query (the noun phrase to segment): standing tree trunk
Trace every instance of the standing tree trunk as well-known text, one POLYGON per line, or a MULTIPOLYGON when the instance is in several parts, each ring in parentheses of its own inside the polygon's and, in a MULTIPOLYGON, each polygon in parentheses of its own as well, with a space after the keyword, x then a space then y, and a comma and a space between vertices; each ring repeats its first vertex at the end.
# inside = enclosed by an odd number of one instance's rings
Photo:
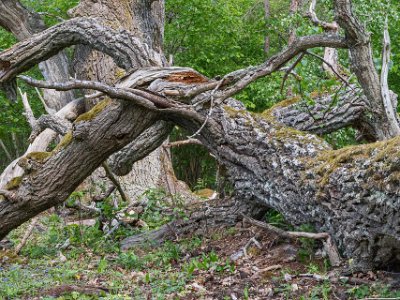
MULTIPOLYGON (((117 30, 127 30, 156 52, 162 53, 164 34, 164 0, 155 1, 129 0, 122 1, 116 0, 93 1, 89 0, 82 0, 78 6, 68 12, 74 17, 86 17, 97 18, 105 25, 117 30)), ((161 147, 154 149, 152 153, 136 162, 132 168, 133 160, 128 157, 134 155, 128 148, 120 156, 126 156, 124 161, 118 165, 112 162, 112 169, 119 177, 120 183, 127 193, 130 199, 135 200, 147 190, 151 188, 163 187, 172 194, 180 192, 187 192, 178 182, 175 177, 168 153, 161 147)), ((110 56, 84 45, 78 45, 75 52, 74 63, 74 70, 77 78, 102 82, 113 85, 127 73, 118 67, 110 56)), ((103 98, 97 97, 86 100, 86 109, 89 110, 103 98)), ((162 131, 167 131, 161 134, 164 140, 173 127, 164 125, 162 131)), ((96 183, 99 174, 95 172, 91 181, 96 183)), ((159 67, 166 66, 164 61, 159 67)), ((90 94, 90 90, 85 93, 90 94)))

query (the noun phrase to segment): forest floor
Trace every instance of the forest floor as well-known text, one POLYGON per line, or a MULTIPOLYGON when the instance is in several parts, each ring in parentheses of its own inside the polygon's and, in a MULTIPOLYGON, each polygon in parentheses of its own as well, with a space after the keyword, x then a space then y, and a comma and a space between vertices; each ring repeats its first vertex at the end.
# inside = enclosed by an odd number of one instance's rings
MULTIPOLYGON (((165 243, 161 245, 149 245, 137 247, 128 251, 120 251, 118 241, 128 234, 125 230, 117 231, 112 238, 106 239, 96 226, 90 226, 73 224, 67 225, 65 219, 55 214, 45 213, 40 218, 29 240, 22 250, 21 255, 15 255, 11 249, 0 251, 0 300, 7 299, 231 299, 379 299, 387 298, 400 299, 400 274, 381 271, 364 274, 354 274, 348 277, 335 280, 334 270, 330 269, 328 260, 318 255, 321 246, 318 242, 302 239, 292 242, 280 238, 257 227, 247 226, 241 222, 230 228, 208 229, 205 235, 180 237, 175 241, 165 243), (66 249, 60 250, 67 239, 71 243, 66 249)), ((25 225, 10 234, 11 241, 17 245, 27 226, 25 225)))

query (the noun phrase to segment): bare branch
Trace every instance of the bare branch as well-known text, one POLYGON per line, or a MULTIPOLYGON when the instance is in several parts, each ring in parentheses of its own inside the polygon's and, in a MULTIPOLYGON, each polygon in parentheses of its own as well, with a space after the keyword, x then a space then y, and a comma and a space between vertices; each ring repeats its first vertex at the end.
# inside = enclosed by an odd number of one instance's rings
POLYGON ((336 247, 330 235, 330 234, 324 232, 320 233, 300 232, 289 231, 285 231, 279 228, 263 222, 259 221, 247 216, 243 215, 243 219, 251 224, 267 230, 268 231, 273 232, 279 236, 285 238, 293 239, 296 238, 307 238, 317 240, 324 240, 324 245, 330 259, 331 266, 340 266, 341 262, 340 256, 336 247))
POLYGON ((361 125, 366 133, 370 136, 376 139, 381 140, 387 139, 398 135, 399 131, 399 125, 392 122, 386 112, 382 95, 380 82, 378 73, 375 67, 372 55, 372 51, 370 41, 370 34, 355 16, 353 12, 351 0, 334 0, 335 14, 335 19, 345 31, 347 40, 349 45, 351 67, 364 91, 364 93, 369 103, 369 108, 372 113, 371 115, 362 119, 361 125))
POLYGON ((400 127, 397 115, 397 100, 393 104, 388 82, 389 69, 391 50, 391 44, 390 37, 388 29, 388 20, 387 16, 385 22, 384 35, 383 46, 382 59, 381 82, 381 91, 383 102, 384 107, 389 121, 391 123, 391 127, 395 130, 396 135, 400 135, 400 127))
POLYGON ((305 53, 316 58, 320 60, 329 67, 336 76, 347 86, 352 89, 354 88, 350 85, 350 84, 347 79, 342 76, 331 63, 326 60, 322 57, 308 50, 306 50, 305 53))
POLYGON ((303 58, 305 54, 304 52, 302 53, 301 53, 294 63, 287 69, 284 76, 282 80, 280 92, 282 93, 282 92, 284 88, 285 83, 288 77, 299 63, 300 63, 303 58))
POLYGON ((21 154, 19 154, 19 150, 17 142, 17 136, 15 132, 13 132, 11 133, 13 145, 15 150, 15 154, 17 157, 21 154))
POLYGON ((119 67, 129 70, 137 69, 143 66, 147 66, 151 65, 156 66, 161 64, 164 59, 160 54, 153 51, 146 45, 126 31, 116 31, 112 29, 98 25, 94 19, 86 18, 76 18, 54 26, 38 34, 34 35, 31 39, 18 43, 11 48, 1 53, 0 54, 0 83, 2 83, 4 88, 11 88, 9 85, 17 75, 29 69, 38 63, 47 59, 59 51, 69 46, 79 44, 85 44, 90 46, 111 56, 119 67))
POLYGON ((114 98, 131 101, 136 104, 146 108, 153 111, 157 109, 157 108, 154 102, 157 102, 158 105, 166 107, 173 107, 174 105, 162 98, 146 92, 134 89, 124 89, 116 87, 112 87, 108 85, 98 82, 91 81, 73 80, 67 82, 61 83, 50 83, 42 81, 36 80, 27 76, 19 76, 19 78, 23 80, 30 85, 37 87, 60 90, 83 89, 90 89, 100 91, 114 98))
POLYGON ((189 139, 185 140, 177 141, 169 143, 164 146, 166 148, 179 147, 185 145, 195 144, 198 145, 202 145, 201 141, 200 141, 197 139, 189 139))
POLYGON ((337 35, 327 34, 323 34, 321 35, 306 36, 296 40, 287 48, 269 59, 263 64, 256 67, 251 67, 244 69, 238 70, 228 74, 224 78, 224 84, 234 83, 233 85, 222 91, 220 95, 216 96, 219 98, 216 104, 220 103, 224 100, 232 96, 245 88, 251 83, 260 78, 268 75, 278 70, 287 62, 300 53, 308 49, 316 47, 331 47, 346 48, 347 44, 343 38, 337 35))
POLYGON ((16 246, 15 251, 16 254, 19 254, 22 249, 26 243, 34 228, 38 220, 38 216, 37 216, 33 218, 30 223, 24 234, 24 235, 19 244, 16 246))
POLYGON ((21 89, 18 88, 18 91, 21 97, 25 112, 25 115, 30 126, 33 131, 36 131, 38 126, 37 123, 37 121, 32 110, 28 100, 27 93, 22 93, 21 89))
POLYGON ((316 8, 317 0, 312 0, 310 6, 309 11, 307 15, 310 19, 314 25, 322 27, 325 31, 330 31, 337 32, 338 30, 338 24, 334 21, 330 23, 323 21, 319 20, 319 19, 316 14, 315 10, 316 8))
POLYGON ((126 203, 131 203, 131 201, 125 192, 122 188, 121 185, 118 180, 115 176, 106 162, 104 162, 103 161, 102 166, 105 171, 107 176, 112 182, 115 186, 120 194, 123 201, 128 202, 126 203))

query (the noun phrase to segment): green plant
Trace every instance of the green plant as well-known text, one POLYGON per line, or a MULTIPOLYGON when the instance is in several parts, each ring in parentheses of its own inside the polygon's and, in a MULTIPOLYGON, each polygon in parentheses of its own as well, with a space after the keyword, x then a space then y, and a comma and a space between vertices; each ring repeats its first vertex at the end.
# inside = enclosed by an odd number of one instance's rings
POLYGON ((354 297, 354 298, 359 299, 366 298, 370 293, 370 287, 366 285, 362 285, 360 286, 356 286, 348 290, 348 293, 354 297))

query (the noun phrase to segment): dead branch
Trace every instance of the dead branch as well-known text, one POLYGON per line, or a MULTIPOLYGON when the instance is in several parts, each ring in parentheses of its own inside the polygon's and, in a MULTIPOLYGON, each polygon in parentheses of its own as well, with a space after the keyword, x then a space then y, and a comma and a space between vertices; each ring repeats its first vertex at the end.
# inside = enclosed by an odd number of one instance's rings
POLYGON ((115 176, 106 162, 103 162, 102 165, 105 171, 107 176, 112 182, 115 185, 123 200, 124 201, 128 203, 131 203, 131 201, 122 188, 118 180, 115 176))
POLYGON ((346 78, 345 78, 337 71, 333 65, 322 57, 308 50, 306 50, 305 53, 316 58, 320 60, 330 68, 333 72, 345 85, 354 90, 354 89, 351 85, 346 78))
POLYGON ((303 58, 305 54, 306 53, 302 52, 292 65, 287 69, 284 76, 282 80, 280 92, 282 93, 282 92, 284 88, 285 83, 288 77, 299 63, 300 63, 303 58))
POLYGON ((17 137, 15 132, 11 132, 12 140, 15 151, 16 158, 17 157, 19 157, 20 156, 18 147, 17 142, 17 137))
MULTIPOLYGON (((149 93, 132 89, 128 90, 110 86, 99 82, 89 81, 75 80, 71 80, 67 82, 61 83, 53 83, 36 80, 27 76, 20 76, 17 78, 21 79, 30 85, 36 87, 59 90, 64 91, 75 89, 90 89, 100 91, 105 93, 114 98, 126 100, 130 100, 136 104, 146 108, 153 111, 156 110, 156 107, 152 101, 147 98, 143 98, 143 94, 149 95, 149 93)), ((161 100, 167 107, 171 107, 171 104, 163 99, 161 100)))
POLYGON ((317 240, 324 240, 323 242, 325 249, 327 252, 332 266, 340 266, 340 256, 337 249, 332 240, 331 236, 327 233, 317 233, 301 232, 297 232, 285 231, 281 229, 266 223, 259 221, 247 216, 243 215, 243 220, 251 224, 267 230, 276 234, 281 237, 290 239, 301 238, 307 238, 317 240))
POLYGON ((19 254, 22 248, 23 248, 31 234, 38 220, 38 216, 37 216, 33 218, 26 231, 25 232, 25 233, 19 244, 16 246, 15 251, 16 254, 19 254))
POLYGON ((310 18, 311 22, 315 25, 321 27, 326 31, 330 31, 337 32, 338 30, 338 24, 334 21, 330 23, 323 21, 319 20, 319 19, 316 14, 315 10, 316 8, 317 0, 312 0, 310 6, 308 14, 306 16, 310 18))
POLYGON ((395 106, 392 102, 391 95, 389 88, 388 81, 389 68, 391 52, 391 44, 390 37, 388 29, 388 19, 387 16, 385 22, 384 35, 382 57, 381 83, 381 92, 383 101, 383 105, 385 109, 387 117, 391 127, 396 131, 396 135, 400 135, 400 127, 397 116, 397 102, 395 106))
POLYGON ((38 127, 36 118, 35 118, 27 96, 27 93, 22 93, 21 89, 18 88, 18 91, 21 97, 25 112, 24 114, 32 130, 33 131, 37 130, 37 126, 38 127))
POLYGON ((246 68, 232 72, 224 76, 224 85, 233 84, 222 91, 217 97, 216 105, 220 104, 226 99, 241 91, 251 83, 260 78, 269 75, 278 70, 286 63, 292 59, 292 58, 308 49, 316 47, 328 47, 347 48, 347 43, 343 38, 337 35, 326 34, 307 36, 297 39, 288 47, 259 66, 246 68))
POLYGON ((180 146, 193 144, 198 145, 202 145, 201 141, 197 139, 186 139, 188 140, 184 140, 172 142, 165 145, 163 147, 167 148, 180 147, 180 146))

